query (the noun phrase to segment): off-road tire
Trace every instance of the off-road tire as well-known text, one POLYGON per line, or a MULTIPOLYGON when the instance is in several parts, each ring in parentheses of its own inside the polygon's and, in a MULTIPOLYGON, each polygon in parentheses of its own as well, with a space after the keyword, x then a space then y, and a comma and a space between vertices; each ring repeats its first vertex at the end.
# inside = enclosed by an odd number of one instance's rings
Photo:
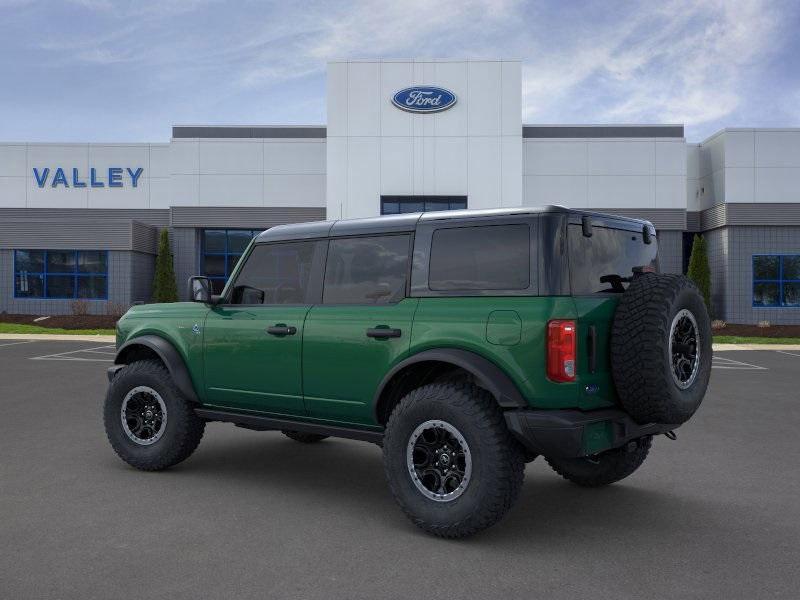
POLYGON ((610 341, 612 375, 622 407, 639 423, 682 424, 694 414, 704 397, 710 376, 712 352, 710 319, 702 296, 693 282, 681 275, 646 273, 635 277, 621 298, 614 317, 610 341), (672 376, 673 358, 670 354, 670 339, 673 320, 683 310, 687 310, 696 321, 699 343, 695 345, 699 353, 697 374, 686 389, 680 389, 672 376))
POLYGON ((414 524, 431 534, 446 538, 459 538, 471 535, 496 523, 506 514, 518 497, 524 478, 524 465, 522 448, 507 430, 502 413, 489 393, 466 380, 449 380, 419 387, 402 398, 392 412, 387 424, 383 444, 384 468, 391 492, 401 508, 414 524), (442 420, 456 428, 466 441, 471 455, 472 475, 461 495, 448 502, 438 502, 423 495, 412 480, 407 463, 407 449, 413 431, 428 420, 442 420))
POLYGON ((179 463, 189 457, 197 447, 204 433, 205 421, 196 415, 192 404, 181 394, 164 365, 157 360, 144 360, 131 363, 118 372, 109 386, 104 405, 104 424, 107 437, 114 450, 121 459, 135 468, 146 471, 156 471, 165 469, 179 463), (148 386, 158 393, 166 404, 167 416, 164 432, 159 440, 147 446, 140 445, 129 438, 123 427, 121 417, 121 407, 127 393, 137 386, 148 386))
POLYGON ((308 433, 291 430, 282 430, 282 433, 289 438, 296 441, 307 444, 316 443, 328 438, 329 436, 320 434, 308 433))
POLYGON ((645 436, 622 447, 606 451, 597 455, 585 458, 561 458, 547 457, 546 460, 553 470, 567 480, 583 487, 601 487, 621 480, 629 476, 641 466, 648 454, 652 443, 652 436, 645 436))

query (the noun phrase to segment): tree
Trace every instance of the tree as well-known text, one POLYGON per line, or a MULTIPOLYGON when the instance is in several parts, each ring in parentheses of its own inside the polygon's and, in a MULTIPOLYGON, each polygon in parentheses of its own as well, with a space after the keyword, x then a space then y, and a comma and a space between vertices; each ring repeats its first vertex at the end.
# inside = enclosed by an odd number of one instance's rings
POLYGON ((159 245, 156 260, 152 298, 154 302, 165 303, 178 301, 178 295, 175 274, 173 264, 173 256, 171 250, 168 231, 163 229, 160 235, 159 245))
POLYGON ((711 314, 710 290, 711 292, 711 275, 707 253, 706 242, 702 236, 695 233, 690 257, 687 275, 698 287, 704 299, 706 306, 711 314))

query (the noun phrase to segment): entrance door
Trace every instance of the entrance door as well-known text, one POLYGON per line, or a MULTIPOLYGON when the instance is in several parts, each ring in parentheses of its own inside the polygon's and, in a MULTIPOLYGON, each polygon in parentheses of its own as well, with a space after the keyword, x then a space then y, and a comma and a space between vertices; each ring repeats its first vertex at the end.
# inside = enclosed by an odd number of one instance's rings
POLYGON ((412 320, 419 299, 405 297, 412 237, 408 234, 331 239, 329 246, 322 305, 313 306, 306 319, 304 334, 303 363, 303 383, 306 405, 311 417, 349 422, 355 424, 374 424, 372 409, 373 394, 389 367, 407 354, 410 345, 412 320))
POLYGON ((313 285, 314 273, 320 278, 324 242, 308 241, 254 245, 226 292, 226 298, 210 311, 205 323, 204 348, 206 391, 209 404, 228 408, 251 410, 281 415, 304 415, 306 411, 302 396, 301 364, 303 329, 307 313, 319 294, 319 285, 313 285))

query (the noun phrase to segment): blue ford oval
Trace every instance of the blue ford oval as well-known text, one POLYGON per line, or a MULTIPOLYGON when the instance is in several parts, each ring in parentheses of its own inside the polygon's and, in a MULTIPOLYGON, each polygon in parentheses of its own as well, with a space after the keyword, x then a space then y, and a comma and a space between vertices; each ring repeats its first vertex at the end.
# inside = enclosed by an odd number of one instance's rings
POLYGON ((418 113, 431 113, 443 111, 453 106, 457 100, 456 95, 452 92, 446 89, 433 86, 415 86, 403 89, 395 93, 392 99, 392 103, 397 107, 406 111, 418 113))

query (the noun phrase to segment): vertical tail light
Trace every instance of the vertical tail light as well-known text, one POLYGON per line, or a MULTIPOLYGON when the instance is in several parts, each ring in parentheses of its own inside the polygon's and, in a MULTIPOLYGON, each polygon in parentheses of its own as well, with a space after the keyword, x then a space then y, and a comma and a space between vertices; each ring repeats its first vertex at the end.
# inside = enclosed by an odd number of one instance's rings
POLYGON ((547 377, 551 380, 557 382, 570 382, 575 380, 576 370, 576 323, 572 320, 553 320, 548 322, 547 329, 547 377))

